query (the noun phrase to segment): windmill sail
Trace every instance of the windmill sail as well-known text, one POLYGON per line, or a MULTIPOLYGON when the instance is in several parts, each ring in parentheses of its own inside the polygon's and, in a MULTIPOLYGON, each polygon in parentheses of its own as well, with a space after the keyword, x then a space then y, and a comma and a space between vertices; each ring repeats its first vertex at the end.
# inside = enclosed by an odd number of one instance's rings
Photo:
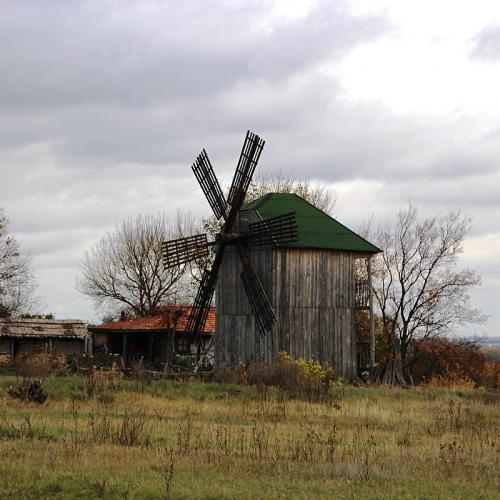
POLYGON ((227 203, 213 169, 205 149, 204 148, 191 167, 215 215, 218 220, 226 216, 227 207, 227 203))
POLYGON ((186 333, 197 334, 203 331, 208 313, 211 306, 215 290, 219 270, 225 250, 225 246, 221 245, 218 250, 210 270, 205 270, 202 277, 187 324, 185 329, 186 333))
POLYGON ((283 244, 296 242, 298 237, 296 215, 292 212, 253 223, 248 226, 249 240, 249 244, 252 246, 276 245, 278 246, 283 244))
POLYGON ((178 266, 192 261, 198 258, 205 257, 209 255, 208 247, 207 236, 206 233, 168 241, 163 243, 163 260, 165 269, 178 266))
MULTIPOLYGON (((210 161, 204 148, 191 167, 217 219, 224 218, 225 223, 216 240, 217 252, 211 269, 204 271, 186 327, 186 333, 194 335, 204 331, 205 324, 213 299, 219 270, 222 262, 225 249, 228 244, 235 245, 243 265, 241 276, 260 333, 263 334, 271 330, 275 320, 274 312, 262 286, 252 266, 248 252, 246 237, 233 233, 233 224, 242 205, 265 143, 259 136, 247 131, 227 201, 224 197, 210 161)), ((252 244, 280 243, 291 241, 296 237, 296 226, 293 213, 251 225, 248 241, 252 244)), ((198 235, 191 237, 165 242, 165 254, 164 259, 166 267, 173 267, 208 255, 208 244, 206 235, 198 235)))
POLYGON ((241 279, 255 318, 260 334, 264 335, 272 330, 272 327, 276 320, 273 310, 260 281, 257 276, 252 266, 247 264, 244 268, 241 274, 241 279))
POLYGON ((259 136, 247 130, 247 133, 229 193, 228 200, 229 204, 233 207, 237 206, 237 210, 239 210, 247 191, 265 143, 259 136))

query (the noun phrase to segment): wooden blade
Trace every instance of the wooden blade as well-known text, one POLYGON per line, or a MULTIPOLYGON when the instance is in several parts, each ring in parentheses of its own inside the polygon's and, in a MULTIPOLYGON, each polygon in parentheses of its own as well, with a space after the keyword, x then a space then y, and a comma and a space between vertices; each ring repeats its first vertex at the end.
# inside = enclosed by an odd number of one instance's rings
POLYGON ((265 335, 267 332, 271 332, 273 325, 276 320, 274 312, 260 281, 254 270, 247 252, 242 245, 237 245, 238 253, 243 266, 243 270, 240 276, 254 316, 261 335, 265 335))
POLYGON ((198 334, 203 332, 208 313, 211 307, 216 285, 219 270, 225 250, 225 244, 219 247, 212 266, 210 270, 205 270, 194 301, 186 327, 185 332, 192 334, 198 334))
POLYGON ((247 130, 246 136, 229 193, 228 202, 231 206, 231 210, 227 220, 227 224, 228 230, 230 230, 236 214, 241 207, 262 151, 265 141, 255 134, 247 130))
POLYGON ((191 167, 217 219, 225 218, 227 209, 227 203, 215 174, 212 166, 204 148, 191 167))
POLYGON ((205 234, 201 234, 169 241, 163 243, 163 262, 165 268, 172 268, 189 262, 199 258, 207 256, 209 252, 208 248, 207 235, 205 234))
POLYGON ((298 235, 295 213, 290 213, 256 222, 249 225, 249 244, 253 246, 261 246, 273 244, 278 246, 288 243, 292 243, 297 241, 298 235))

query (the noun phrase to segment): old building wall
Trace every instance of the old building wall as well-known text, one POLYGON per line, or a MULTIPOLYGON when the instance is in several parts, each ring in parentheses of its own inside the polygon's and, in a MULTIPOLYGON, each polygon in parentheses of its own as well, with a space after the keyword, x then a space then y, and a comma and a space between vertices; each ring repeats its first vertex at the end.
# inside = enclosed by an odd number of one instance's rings
POLYGON ((0 355, 10 355, 11 353, 11 339, 9 338, 4 337, 0 337, 0 355))
POLYGON ((356 374, 356 350, 354 320, 355 281, 354 274, 354 255, 348 252, 312 249, 263 249, 251 250, 252 263, 273 307, 277 320, 272 333, 261 338, 255 330, 255 322, 240 279, 241 265, 235 250, 228 248, 221 269, 216 292, 217 321, 215 359, 217 367, 233 366, 242 361, 260 360, 269 362, 276 358, 280 351, 287 351, 293 358, 315 359, 333 366, 338 375, 345 378, 353 378, 356 374))
POLYGON ((77 339, 52 339, 51 346, 51 352, 54 353, 66 355, 77 355, 85 353, 85 344, 83 340, 77 339))
POLYGON ((43 338, 16 338, 15 341, 15 356, 25 356, 34 354, 42 352, 49 352, 49 339, 43 338))

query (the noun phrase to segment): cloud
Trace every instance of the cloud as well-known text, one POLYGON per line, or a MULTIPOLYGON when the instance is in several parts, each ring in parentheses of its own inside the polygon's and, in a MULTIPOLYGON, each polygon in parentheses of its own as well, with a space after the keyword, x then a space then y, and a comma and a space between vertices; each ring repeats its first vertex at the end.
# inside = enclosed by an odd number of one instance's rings
MULTIPOLYGON (((279 5, 267 0, 215 2, 209 10, 201 0, 181 2, 106 0, 56 0, 52 2, 0 2, 0 66, 0 200, 23 247, 34 255, 39 272, 41 290, 50 309, 60 316, 88 316, 90 308, 74 290, 74 280, 83 252, 125 217, 162 211, 173 217, 178 209, 192 210, 197 217, 210 211, 189 167, 202 147, 206 148, 219 178, 230 182, 245 132, 249 128, 267 139, 260 165, 261 171, 279 171, 331 185, 339 195, 335 214, 354 229, 373 213, 379 219, 388 218, 411 198, 425 215, 457 207, 475 218, 474 238, 487 234, 500 216, 500 202, 495 189, 500 179, 500 124, 489 66, 472 62, 467 51, 460 60, 448 40, 458 36, 453 26, 422 52, 410 29, 413 16, 404 14, 404 25, 386 9, 355 15, 356 3, 332 1, 299 2, 300 8, 288 1, 279 5), (437 112, 414 111, 415 103, 441 101, 449 93, 454 98, 437 112), (466 86, 471 86, 468 111, 443 112, 460 99, 466 86), (409 104, 396 111, 387 95, 394 92, 409 104), (487 119, 473 107, 488 102, 491 109, 487 119), (356 95, 355 89, 374 89, 367 97, 356 95), (481 67, 478 77, 467 79, 466 73, 481 67), (480 80, 492 82, 490 87, 477 85, 480 80), (442 61, 453 61, 451 73, 442 61)), ((496 27, 477 34, 474 59, 495 53, 496 27)), ((424 35, 430 39, 439 24, 435 19, 424 35)), ((420 34, 428 16, 419 16, 420 34)), ((470 48, 469 31, 462 44, 470 48)))
POLYGON ((495 62, 500 60, 500 26, 489 26, 480 31, 474 39, 475 44, 471 52, 471 58, 491 62, 495 62))

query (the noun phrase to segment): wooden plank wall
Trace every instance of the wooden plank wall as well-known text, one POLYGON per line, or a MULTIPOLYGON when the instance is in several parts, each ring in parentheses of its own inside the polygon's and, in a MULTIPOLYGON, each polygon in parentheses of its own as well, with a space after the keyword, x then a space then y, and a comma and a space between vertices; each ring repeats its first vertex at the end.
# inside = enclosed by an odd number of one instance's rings
POLYGON ((350 253, 312 249, 266 249, 252 250, 252 263, 273 306, 277 319, 272 335, 261 338, 255 330, 255 322, 240 279, 241 265, 235 251, 228 247, 220 272, 216 293, 217 317, 215 351, 215 361, 218 368, 236 365, 240 362, 260 360, 270 362, 276 358, 279 351, 285 351, 295 358, 314 359, 332 365, 337 375, 350 380, 356 375, 356 350, 354 316, 355 287, 354 282, 354 255, 350 253))
POLYGON ((316 359, 333 366, 337 374, 345 378, 353 378, 356 374, 356 353, 354 319, 354 257, 351 253, 320 250, 276 249, 274 253, 276 285, 274 289, 273 304, 278 321, 276 328, 279 341, 279 349, 288 352, 294 358, 316 359))
MULTIPOLYGON (((232 366, 236 365, 241 361, 247 361, 262 360, 271 361, 274 351, 275 335, 270 335, 263 339, 255 330, 255 323, 250 306, 241 281, 241 264, 237 253, 231 248, 227 248, 220 271, 216 291, 216 304, 217 310, 216 319, 215 362, 217 367, 232 366)), ((252 254, 252 264, 268 296, 271 300, 273 287, 272 250, 254 250, 252 254)))

